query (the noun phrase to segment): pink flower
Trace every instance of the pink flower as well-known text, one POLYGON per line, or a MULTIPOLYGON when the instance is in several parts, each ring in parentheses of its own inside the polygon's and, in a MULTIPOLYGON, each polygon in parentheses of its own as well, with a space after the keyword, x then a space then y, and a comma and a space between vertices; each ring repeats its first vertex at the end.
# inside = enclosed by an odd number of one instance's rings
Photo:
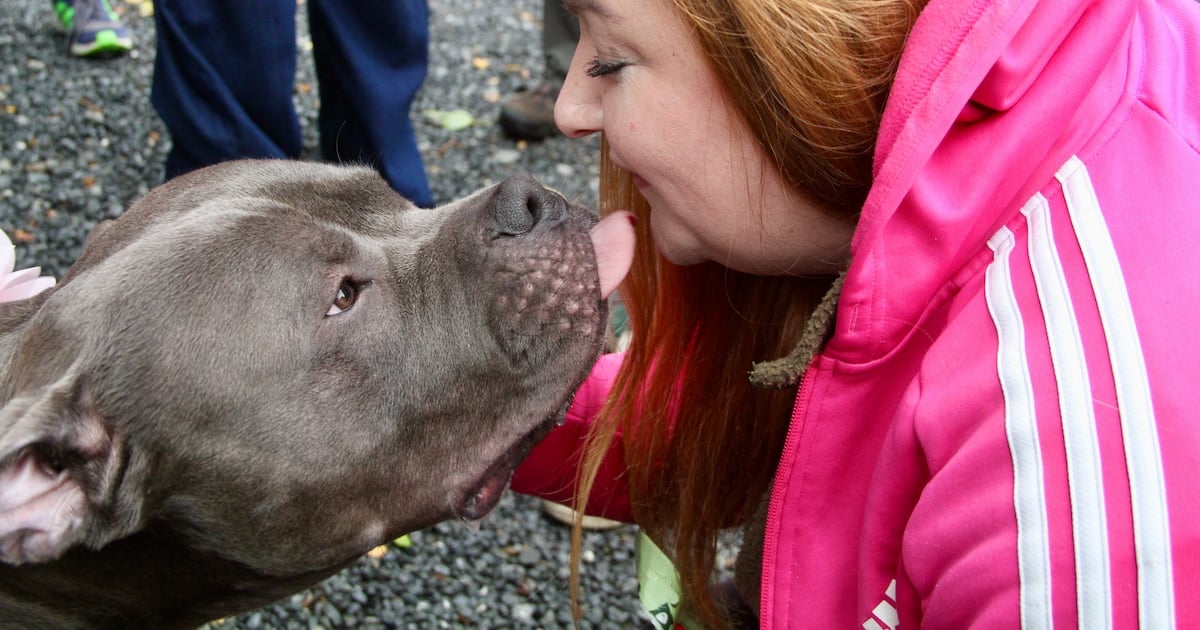
POLYGON ((23 300, 55 285, 56 281, 53 277, 45 276, 40 276, 40 267, 33 267, 14 271, 15 259, 15 248, 8 236, 0 230, 0 302, 7 302, 23 300))

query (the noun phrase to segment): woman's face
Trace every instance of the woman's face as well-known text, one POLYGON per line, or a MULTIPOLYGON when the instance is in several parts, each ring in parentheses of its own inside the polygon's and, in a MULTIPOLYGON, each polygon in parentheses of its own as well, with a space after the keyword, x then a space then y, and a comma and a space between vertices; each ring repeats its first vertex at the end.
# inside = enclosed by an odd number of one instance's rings
POLYGON ((609 143, 612 161, 627 171, 652 207, 650 222, 656 245, 667 259, 682 266, 711 260, 744 272, 758 274, 823 274, 846 267, 853 222, 822 210, 815 202, 787 185, 728 102, 699 45, 669 0, 565 0, 565 4, 580 17, 581 35, 566 82, 556 104, 556 122, 565 134, 576 138, 603 131, 609 143))

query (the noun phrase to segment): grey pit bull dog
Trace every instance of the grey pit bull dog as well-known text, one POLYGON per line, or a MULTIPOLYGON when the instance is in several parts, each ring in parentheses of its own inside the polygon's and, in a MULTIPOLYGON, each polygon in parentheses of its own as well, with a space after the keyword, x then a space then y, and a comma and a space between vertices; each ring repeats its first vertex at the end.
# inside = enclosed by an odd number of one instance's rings
POLYGON ((497 504, 513 469, 562 414, 601 349, 606 318, 605 296, 628 267, 632 244, 618 247, 618 273, 597 268, 600 239, 631 241, 629 221, 595 227, 595 217, 524 174, 435 210, 421 210, 399 197, 371 169, 282 161, 243 161, 198 170, 152 190, 119 219, 96 229, 79 259, 58 286, 28 300, 0 306, 0 625, 18 627, 181 627, 254 608, 321 580, 378 544, 445 519, 481 519, 497 504))

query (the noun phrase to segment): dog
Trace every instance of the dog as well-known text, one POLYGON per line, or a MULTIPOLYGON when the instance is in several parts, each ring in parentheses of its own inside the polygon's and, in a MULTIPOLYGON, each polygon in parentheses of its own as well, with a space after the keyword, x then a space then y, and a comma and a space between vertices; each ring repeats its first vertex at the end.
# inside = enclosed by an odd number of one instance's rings
POLYGON ((0 625, 19 627, 188 627, 264 605, 326 578, 385 541, 448 519, 479 520, 495 507, 515 466, 557 422, 603 347, 607 309, 595 252, 595 215, 522 174, 436 209, 421 210, 398 195, 370 168, 279 160, 246 160, 201 169, 157 186, 115 220, 95 227, 80 256, 57 286, 24 301, 0 305, 0 625))

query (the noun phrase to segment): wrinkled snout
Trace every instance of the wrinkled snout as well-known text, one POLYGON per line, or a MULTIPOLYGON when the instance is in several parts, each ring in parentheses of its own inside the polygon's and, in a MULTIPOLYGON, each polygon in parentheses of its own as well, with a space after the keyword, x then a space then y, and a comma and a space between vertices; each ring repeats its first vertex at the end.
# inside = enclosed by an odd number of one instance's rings
POLYGON ((557 223, 565 217, 567 208, 565 200, 558 194, 545 188, 529 173, 519 173, 508 178, 500 184, 493 198, 493 212, 497 233, 503 236, 517 236, 529 233, 536 225, 544 223, 557 223))

